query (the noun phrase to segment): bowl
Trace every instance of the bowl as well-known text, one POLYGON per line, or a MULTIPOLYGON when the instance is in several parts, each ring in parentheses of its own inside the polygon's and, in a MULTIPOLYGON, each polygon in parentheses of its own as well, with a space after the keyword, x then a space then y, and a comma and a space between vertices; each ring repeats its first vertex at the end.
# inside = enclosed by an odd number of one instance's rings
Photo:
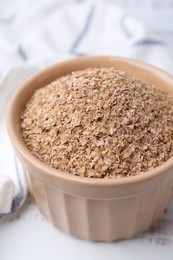
POLYGON ((73 59, 51 66, 38 73, 22 84, 13 95, 8 106, 7 117, 7 127, 8 133, 15 151, 25 170, 29 189, 39 209, 43 215, 59 229, 71 235, 88 240, 105 241, 110 241, 132 237, 136 234, 146 230, 161 217, 172 196, 173 188, 173 157, 160 166, 154 169, 136 176, 125 177, 118 179, 98 179, 75 176, 57 170, 49 167, 37 159, 27 148, 22 138, 22 134, 20 124, 20 116, 24 109, 27 102, 35 90, 73 71, 82 70, 89 67, 114 67, 150 81, 155 84, 157 88, 162 89, 173 96, 173 77, 161 70, 145 63, 130 59, 115 57, 94 56, 73 59))

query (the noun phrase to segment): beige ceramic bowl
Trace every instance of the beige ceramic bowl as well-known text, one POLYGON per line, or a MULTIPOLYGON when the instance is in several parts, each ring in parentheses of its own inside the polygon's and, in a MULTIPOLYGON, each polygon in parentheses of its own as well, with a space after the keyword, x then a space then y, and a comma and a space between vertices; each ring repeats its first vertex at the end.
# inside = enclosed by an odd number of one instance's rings
POLYGON ((77 70, 81 70, 90 67, 114 67, 143 78, 152 82, 159 88, 168 92, 173 96, 173 77, 162 71, 152 66, 138 61, 127 59, 112 57, 86 57, 66 61, 52 66, 38 73, 27 81, 23 83, 21 87, 17 89, 10 101, 7 114, 7 127, 10 138, 16 152, 26 172, 29 188, 42 214, 54 224, 58 228, 71 235, 85 239, 90 240, 111 241, 124 238, 129 238, 142 231, 146 230, 157 220, 161 217, 172 195, 173 179, 173 160, 172 158, 162 165, 152 171, 132 177, 128 177, 120 179, 92 179, 75 176, 50 168, 45 165, 32 155, 23 142, 20 125, 20 116, 23 111, 28 100, 36 89, 41 87, 51 82, 60 77, 77 70))

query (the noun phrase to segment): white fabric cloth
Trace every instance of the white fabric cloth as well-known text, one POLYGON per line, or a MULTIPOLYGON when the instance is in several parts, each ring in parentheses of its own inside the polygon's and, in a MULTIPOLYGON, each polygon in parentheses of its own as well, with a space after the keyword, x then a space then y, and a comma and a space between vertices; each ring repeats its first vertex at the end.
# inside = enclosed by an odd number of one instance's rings
POLYGON ((127 57, 131 57, 145 61, 160 67, 173 74, 173 53, 172 38, 160 35, 150 30, 137 20, 129 13, 125 12, 116 6, 114 1, 101 0, 77 1, 44 0, 40 1, 28 0, 16 0, 16 5, 11 5, 11 9, 5 5, 6 1, 2 2, 4 6, 0 11, 0 109, 0 196, 0 218, 13 214, 19 209, 26 199, 27 193, 27 189, 23 171, 15 156, 12 148, 9 142, 5 128, 5 111, 9 98, 22 81, 31 75, 37 70, 48 65, 70 57, 85 55, 114 55, 127 57))
POLYGON ((17 159, 10 143, 7 133, 5 123, 5 114, 8 101, 9 98, 15 89, 28 77, 33 74, 37 70, 33 67, 25 66, 24 65, 21 67, 17 67, 12 69, 3 76, 0 83, 0 144, 0 218, 3 218, 7 216, 15 214, 17 210, 21 207, 25 200, 27 195, 27 188, 25 179, 23 171, 21 165, 17 159))

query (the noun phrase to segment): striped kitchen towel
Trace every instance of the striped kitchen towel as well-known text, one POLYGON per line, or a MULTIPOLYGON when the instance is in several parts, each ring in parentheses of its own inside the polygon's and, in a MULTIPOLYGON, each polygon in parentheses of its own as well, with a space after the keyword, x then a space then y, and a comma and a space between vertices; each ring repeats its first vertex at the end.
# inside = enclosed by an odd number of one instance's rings
POLYGON ((36 70, 35 68, 27 66, 27 67, 23 66, 21 67, 17 67, 11 70, 5 75, 1 78, 0 83, 0 144, 0 148, 1 146, 0 153, 0 218, 4 218, 15 214, 18 210, 23 204, 26 199, 27 195, 27 189, 26 182, 23 170, 11 146, 9 139, 7 135, 5 123, 5 114, 8 101, 15 88, 19 86, 24 80, 33 74, 36 70))

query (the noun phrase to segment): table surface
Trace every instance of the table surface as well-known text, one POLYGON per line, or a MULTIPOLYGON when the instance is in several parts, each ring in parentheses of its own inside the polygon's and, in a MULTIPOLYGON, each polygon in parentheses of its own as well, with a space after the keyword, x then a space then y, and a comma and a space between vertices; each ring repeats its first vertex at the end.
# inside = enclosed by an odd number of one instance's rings
POLYGON ((19 259, 30 260, 43 260, 52 259, 50 260, 59 259, 63 260, 72 259, 78 260, 80 259, 85 260, 92 259, 107 260, 105 259, 113 260, 117 259, 140 260, 152 259, 157 256, 157 260, 173 260, 173 201, 169 206, 162 219, 155 224, 150 230, 132 239, 128 240, 116 241, 111 243, 95 242, 90 242, 68 236, 55 228, 40 214, 36 206, 32 203, 28 201, 20 216, 16 219, 2 223, 0 226, 0 259, 3 260, 19 259))
MULTIPOLYGON (((110 243, 90 242, 71 237, 61 232, 55 228, 41 215, 36 207, 32 202, 28 202, 18 218, 0 223, 0 260, 22 259, 26 260, 53 259, 73 259, 77 260, 80 259, 84 260, 93 259, 97 259, 101 260, 108 259, 116 259, 143 260, 157 258, 157 260, 173 260, 173 201, 169 206, 162 219, 158 222, 148 231, 130 240, 126 240, 110 243)), ((170 35, 172 38, 173 28, 173 1, 169 0, 162 1, 160 0, 145 0, 141 1, 135 0, 131 0, 127 1, 123 0, 115 0, 119 5, 132 12, 146 24, 156 30, 159 30, 168 37, 170 35)))

